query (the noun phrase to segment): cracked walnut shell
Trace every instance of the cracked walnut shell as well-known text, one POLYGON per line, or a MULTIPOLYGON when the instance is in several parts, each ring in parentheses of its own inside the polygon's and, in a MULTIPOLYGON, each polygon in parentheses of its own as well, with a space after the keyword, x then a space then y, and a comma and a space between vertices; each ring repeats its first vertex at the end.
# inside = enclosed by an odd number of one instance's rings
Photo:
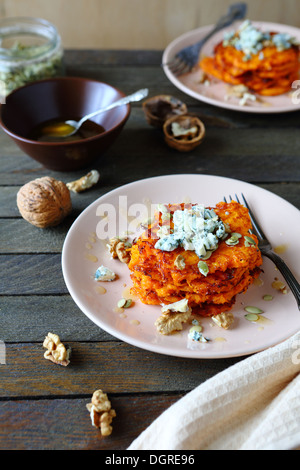
POLYGON ((203 140, 205 136, 205 127, 202 121, 197 117, 192 115, 184 114, 186 115, 175 116, 169 119, 164 123, 163 130, 165 138, 166 143, 171 147, 179 151, 184 152, 191 151, 200 144, 203 140))
POLYGON ((17 206, 23 218, 31 224, 41 228, 44 228, 58 225, 71 211, 72 207, 70 192, 66 184, 51 177, 42 177, 29 182, 20 188, 17 194, 17 206))
POLYGON ((162 128, 165 121, 173 116, 187 113, 187 107, 185 103, 175 97, 168 95, 159 95, 149 98, 143 102, 143 108, 146 119, 149 124, 155 127, 162 128))

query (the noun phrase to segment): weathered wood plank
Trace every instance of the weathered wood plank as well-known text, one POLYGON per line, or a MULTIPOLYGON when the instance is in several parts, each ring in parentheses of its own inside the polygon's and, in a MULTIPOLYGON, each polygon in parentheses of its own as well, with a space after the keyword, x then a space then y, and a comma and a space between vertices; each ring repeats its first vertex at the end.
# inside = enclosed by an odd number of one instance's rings
POLYGON ((64 294, 68 292, 64 282, 61 267, 61 254, 46 254, 34 255, 29 254, 27 255, 0 255, 1 268, 0 279, 0 294, 32 294, 64 294))
MULTIPOLYGON (((98 430, 91 425, 91 420, 85 404, 89 403, 94 389, 90 389, 90 397, 74 399, 30 400, 6 401, 0 403, 0 450, 114 450, 125 450, 138 435, 148 426, 164 411, 182 397, 184 394, 170 394, 143 396, 145 395, 108 396, 117 415, 112 422, 113 430, 111 436, 103 438, 98 430)), ((97 386, 102 386, 98 382, 97 386)))
POLYGON ((103 163, 110 167, 111 172, 115 174, 122 169, 120 176, 125 175, 132 175, 136 178, 173 173, 182 173, 184 160, 184 173, 193 173, 213 174, 255 182, 276 182, 280 181, 295 182, 300 181, 300 171, 295 170, 294 162, 299 152, 299 140, 294 129, 283 129, 280 133, 275 129, 255 129, 255 136, 251 131, 251 138, 248 129, 223 129, 211 128, 202 144, 191 152, 184 155, 166 146, 162 134, 155 129, 142 129, 138 134, 128 127, 104 158, 103 163), (143 154, 143 148, 148 150, 143 154))
POLYGON ((0 323, 0 340, 7 342, 43 342, 44 339, 48 332, 54 332, 65 339, 65 341, 115 341, 114 337, 107 333, 97 326, 81 312, 69 294, 57 296, 36 296, 32 295, 22 296, 1 296, 0 323))
MULTIPOLYGON (((300 150, 300 143, 297 130, 289 128, 282 129, 280 133, 274 128, 266 130, 262 129, 251 130, 242 128, 241 129, 211 128, 202 144, 191 152, 184 154, 170 148, 165 144, 162 132, 149 126, 138 129, 128 125, 111 148, 93 164, 110 184, 122 184, 142 178, 173 173, 183 173, 183 160, 185 173, 195 173, 212 174, 235 178, 255 183, 278 182, 300 182, 300 171, 295 166, 295 161, 298 157, 300 150)), ((26 156, 19 153, 14 158, 14 163, 11 162, 11 155, 2 153, 3 169, 0 176, 0 185, 20 185, 39 176, 52 175, 49 171, 44 169, 26 156), (19 167, 19 174, 14 170, 19 167)), ((69 180, 70 175, 63 174, 63 181, 69 180)), ((62 175, 57 172, 57 179, 62 175)), ((87 173, 82 171, 81 175, 87 173)))
MULTIPOLYGON (((67 367, 57 366, 43 357, 44 351, 42 343, 36 344, 28 343, 6 344, 6 365, 0 365, 0 371, 1 385, 0 398, 25 397, 73 396, 92 393, 96 388, 101 388, 108 393, 120 394, 127 393, 174 392, 190 390, 222 370, 238 362, 241 358, 232 358, 220 360, 211 360, 176 358, 145 351, 122 342, 114 342, 90 343, 68 342, 72 348, 72 363, 67 367)), ((63 335, 60 340, 64 342, 63 335)))
POLYGON ((30 224, 22 218, 10 219, 0 219, 0 224, 1 244, 0 253, 24 253, 28 252, 33 253, 56 253, 60 252, 67 232, 75 216, 68 218, 58 226, 41 229, 30 224))

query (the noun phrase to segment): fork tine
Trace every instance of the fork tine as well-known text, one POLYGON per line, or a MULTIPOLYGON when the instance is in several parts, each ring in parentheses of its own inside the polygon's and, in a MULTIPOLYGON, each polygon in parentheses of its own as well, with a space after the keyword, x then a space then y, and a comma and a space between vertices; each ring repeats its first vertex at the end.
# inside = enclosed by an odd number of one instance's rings
MULTIPOLYGON (((252 233, 257 236, 258 240, 258 247, 263 255, 270 259, 276 266, 283 276, 291 290, 297 302, 298 307, 300 311, 300 285, 299 283, 283 260, 273 251, 272 252, 272 247, 269 241, 264 234, 259 224, 256 220, 254 215, 248 204, 246 198, 242 192, 242 197, 244 202, 244 206, 248 209, 253 228, 252 233)), ((239 199, 237 195, 235 195, 237 201, 239 204, 239 199)), ((226 197, 223 197, 224 202, 227 203, 226 197)), ((231 195, 229 197, 231 202, 232 200, 231 195)))
MULTIPOLYGON (((242 197, 244 202, 245 207, 248 209, 252 224, 254 233, 256 234, 258 238, 265 239, 266 239, 266 237, 263 232, 256 220, 254 215, 249 206, 244 195, 242 193, 242 197)), ((240 204, 240 202, 239 198, 236 193, 235 196, 235 198, 238 203, 240 204)), ((230 194, 229 196, 229 200, 232 201, 233 199, 230 194)), ((226 197, 224 197, 224 202, 228 203, 227 202, 226 197)))
POLYGON ((169 68, 171 72, 175 75, 180 75, 184 73, 187 73, 190 69, 189 65, 187 64, 181 59, 179 57, 175 56, 174 59, 166 64, 169 68))
POLYGON ((245 3, 238 3, 230 6, 228 9, 227 13, 221 16, 213 28, 203 37, 197 43, 189 45, 178 51, 173 59, 166 63, 162 64, 164 66, 168 66, 171 72, 175 75, 179 75, 191 71, 196 64, 199 60, 199 54, 203 44, 217 32, 228 26, 238 19, 242 19, 246 16, 247 6, 245 3), (177 61, 178 59, 181 61, 182 65, 179 66, 177 61))
POLYGON ((182 63, 182 67, 178 72, 177 70, 176 75, 182 75, 187 73, 191 71, 191 67, 187 64, 182 63))
POLYGON ((248 209, 249 213, 252 223, 253 227, 256 232, 257 236, 262 239, 266 239, 266 237, 260 226, 257 221, 252 211, 249 206, 245 197, 242 192, 242 196, 244 203, 245 207, 248 209))

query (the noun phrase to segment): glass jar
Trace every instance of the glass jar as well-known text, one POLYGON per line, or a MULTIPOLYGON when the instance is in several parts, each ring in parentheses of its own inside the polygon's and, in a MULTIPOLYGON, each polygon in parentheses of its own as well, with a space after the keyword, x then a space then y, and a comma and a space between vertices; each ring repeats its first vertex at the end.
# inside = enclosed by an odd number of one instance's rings
POLYGON ((2 89, 2 93, 5 96, 15 89, 28 83, 37 80, 59 76, 64 74, 63 57, 63 51, 61 39, 54 25, 45 20, 37 18, 8 18, 0 20, 0 84, 2 89))

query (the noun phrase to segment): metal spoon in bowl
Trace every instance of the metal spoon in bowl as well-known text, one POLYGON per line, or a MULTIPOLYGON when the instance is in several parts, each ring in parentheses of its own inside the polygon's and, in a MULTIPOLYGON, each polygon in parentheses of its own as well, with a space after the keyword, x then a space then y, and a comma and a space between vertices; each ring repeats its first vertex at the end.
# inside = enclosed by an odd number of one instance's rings
POLYGON ((148 95, 148 89, 142 89, 134 93, 114 102, 107 106, 86 115, 78 121, 70 120, 65 121, 65 125, 66 124, 74 129, 70 132, 62 135, 63 138, 68 137, 76 133, 81 126, 84 122, 99 114, 107 111, 119 106, 125 105, 131 102, 135 102, 139 101, 144 98, 148 95))

